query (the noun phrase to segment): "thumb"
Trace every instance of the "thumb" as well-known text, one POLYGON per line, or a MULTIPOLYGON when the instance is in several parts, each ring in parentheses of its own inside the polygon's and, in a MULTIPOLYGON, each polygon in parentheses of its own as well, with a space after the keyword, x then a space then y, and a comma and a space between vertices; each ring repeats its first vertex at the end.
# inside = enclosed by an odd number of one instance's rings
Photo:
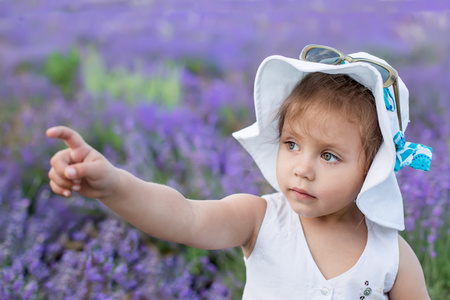
POLYGON ((109 162, 96 160, 97 161, 78 163, 72 164, 66 167, 64 171, 65 176, 70 179, 78 181, 84 179, 89 180, 87 181, 94 180, 92 181, 101 180, 107 174, 107 170, 109 166, 109 162))
POLYGON ((89 162, 77 163, 67 166, 64 171, 65 176, 73 181, 74 185, 72 188, 82 195, 92 198, 99 198, 106 194, 110 194, 114 186, 117 186, 118 174, 117 169, 115 169, 106 159, 89 162))

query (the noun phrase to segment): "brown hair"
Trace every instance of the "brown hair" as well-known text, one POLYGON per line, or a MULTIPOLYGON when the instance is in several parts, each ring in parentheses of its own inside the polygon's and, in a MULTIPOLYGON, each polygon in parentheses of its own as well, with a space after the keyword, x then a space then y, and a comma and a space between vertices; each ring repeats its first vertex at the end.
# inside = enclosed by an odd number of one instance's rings
MULTIPOLYGON (((371 164, 383 140, 379 126, 374 97, 370 90, 347 75, 345 74, 329 74, 316 72, 306 75, 295 87, 291 93, 281 106, 278 111, 277 117, 279 118, 278 125, 279 137, 281 135, 285 121, 289 122, 295 119, 301 118, 307 110, 309 114, 312 108, 321 108, 313 110, 318 116, 322 113, 337 112, 352 124, 357 124, 360 132, 362 146, 366 155, 366 159, 364 171, 366 175, 371 164)), ((326 121, 326 117, 321 119, 326 121)))

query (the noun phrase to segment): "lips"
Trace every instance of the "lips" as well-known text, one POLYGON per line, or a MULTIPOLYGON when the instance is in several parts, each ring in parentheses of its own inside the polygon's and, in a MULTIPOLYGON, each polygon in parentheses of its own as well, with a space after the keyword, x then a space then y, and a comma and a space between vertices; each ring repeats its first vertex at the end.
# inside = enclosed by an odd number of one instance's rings
POLYGON ((298 197, 302 199, 307 200, 315 199, 315 197, 304 190, 299 188, 291 188, 290 190, 298 197))

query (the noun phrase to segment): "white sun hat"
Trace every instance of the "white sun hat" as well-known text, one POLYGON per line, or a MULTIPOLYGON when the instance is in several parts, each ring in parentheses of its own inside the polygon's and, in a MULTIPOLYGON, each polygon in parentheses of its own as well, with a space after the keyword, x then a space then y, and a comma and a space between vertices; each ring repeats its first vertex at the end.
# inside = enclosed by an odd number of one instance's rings
MULTIPOLYGON (((394 169, 396 162, 396 148, 394 142, 394 137, 400 130, 396 111, 388 110, 386 106, 382 78, 379 72, 368 63, 360 62, 332 65, 310 62, 276 55, 266 58, 261 64, 256 75, 254 87, 254 100, 256 115, 256 123, 232 134, 252 157, 266 179, 276 191, 280 191, 276 177, 276 164, 278 148, 278 122, 276 118, 277 110, 299 81, 307 74, 313 72, 320 72, 332 74, 346 74, 368 88, 374 95, 381 132, 384 140, 372 163, 356 201, 357 206, 368 219, 382 226, 404 231, 404 217, 402 196, 395 175, 394 169)), ((402 80, 398 78, 399 97, 402 122, 404 132, 409 121, 409 93, 402 80)), ((349 54, 355 58, 366 58, 388 65, 386 61, 364 52, 349 54)))

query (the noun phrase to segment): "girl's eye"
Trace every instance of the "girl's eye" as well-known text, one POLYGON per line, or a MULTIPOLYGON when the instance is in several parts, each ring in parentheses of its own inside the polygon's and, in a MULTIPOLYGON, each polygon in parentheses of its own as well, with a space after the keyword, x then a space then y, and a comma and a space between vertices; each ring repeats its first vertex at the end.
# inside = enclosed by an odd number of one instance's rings
POLYGON ((287 143, 286 141, 287 147, 288 145, 289 150, 296 151, 300 150, 299 149, 299 147, 296 143, 288 141, 287 143))
POLYGON ((328 152, 324 153, 323 152, 322 157, 323 159, 328 162, 337 162, 341 160, 336 156, 328 152))

